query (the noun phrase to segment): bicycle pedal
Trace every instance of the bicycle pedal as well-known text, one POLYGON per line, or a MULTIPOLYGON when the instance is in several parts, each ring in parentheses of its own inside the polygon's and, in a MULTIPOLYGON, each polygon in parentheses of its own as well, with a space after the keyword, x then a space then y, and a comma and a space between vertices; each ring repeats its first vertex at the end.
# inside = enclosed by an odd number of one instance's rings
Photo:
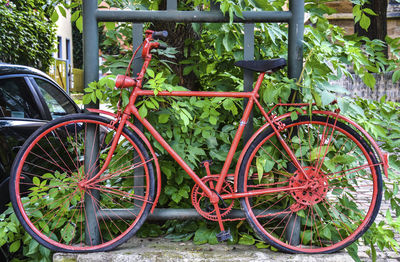
POLYGON ((220 233, 216 234, 217 240, 220 242, 224 242, 232 239, 232 236, 229 229, 228 230, 219 232, 220 233))

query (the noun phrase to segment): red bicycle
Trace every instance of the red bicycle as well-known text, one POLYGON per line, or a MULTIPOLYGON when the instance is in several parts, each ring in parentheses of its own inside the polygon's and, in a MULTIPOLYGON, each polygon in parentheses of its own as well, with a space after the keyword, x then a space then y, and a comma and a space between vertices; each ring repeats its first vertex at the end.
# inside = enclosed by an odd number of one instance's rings
POLYGON ((219 174, 211 174, 208 161, 204 163, 208 175, 200 178, 173 149, 147 120, 141 117, 135 104, 138 97, 155 95, 154 91, 141 89, 146 70, 152 57, 151 50, 161 47, 156 40, 161 36, 165 36, 165 32, 146 31, 146 37, 142 45, 143 67, 137 77, 117 76, 116 88, 132 88, 128 105, 116 114, 96 109, 88 110, 105 116, 94 114, 75 114, 55 119, 37 130, 26 142, 18 154, 12 168, 10 187, 11 199, 16 215, 27 232, 41 244, 55 251, 72 252, 108 251, 121 244, 135 234, 157 203, 161 187, 161 175, 157 154, 144 134, 128 120, 134 115, 144 127, 179 164, 195 182, 192 192, 193 205, 202 216, 210 220, 218 221, 221 232, 217 235, 220 241, 230 239, 229 230, 225 230, 223 221, 232 219, 229 214, 235 212, 235 200, 239 200, 244 215, 235 219, 247 219, 254 231, 267 243, 285 252, 300 253, 325 253, 334 252, 347 246, 357 240, 372 224, 378 212, 382 196, 382 170, 387 176, 388 160, 371 136, 357 124, 335 111, 307 110, 309 104, 277 104, 268 112, 260 105, 258 92, 266 72, 278 70, 287 64, 284 59, 257 61, 241 61, 236 64, 243 68, 259 72, 258 79, 252 92, 228 92, 164 91, 158 92, 157 96, 247 98, 248 100, 223 167, 219 174), (258 129, 244 147, 234 170, 229 172, 240 138, 255 104, 265 119, 264 125, 258 129), (279 106, 292 106, 300 108, 296 120, 292 120, 290 112, 279 116, 273 113, 279 106))

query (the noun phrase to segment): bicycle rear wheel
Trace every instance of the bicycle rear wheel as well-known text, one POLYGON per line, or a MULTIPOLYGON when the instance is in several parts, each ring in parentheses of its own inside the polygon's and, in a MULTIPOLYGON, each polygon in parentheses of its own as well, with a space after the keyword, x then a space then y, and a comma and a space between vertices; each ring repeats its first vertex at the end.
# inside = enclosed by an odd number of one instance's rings
POLYGON ((89 183, 85 183, 98 172, 103 165, 115 135, 117 125, 113 126, 108 119, 96 115, 76 114, 57 119, 38 129, 25 143, 18 154, 12 168, 10 184, 10 196, 16 215, 27 232, 41 244, 55 251, 68 252, 82 252, 105 251, 112 249, 126 241, 140 228, 148 214, 153 203, 155 191, 155 182, 152 161, 140 139, 128 129, 124 128, 110 163, 102 175, 89 183))
POLYGON ((249 192, 265 189, 284 189, 273 193, 242 198, 240 203, 246 214, 247 219, 254 230, 264 241, 285 252, 298 253, 328 253, 337 251, 349 245, 359 238, 372 224, 379 210, 382 194, 382 181, 380 168, 373 151, 363 138, 350 127, 330 117, 324 116, 301 116, 295 121, 287 120, 283 121, 284 127, 279 132, 281 137, 288 145, 305 171, 305 176, 297 169, 281 145, 274 131, 269 127, 254 140, 246 152, 241 165, 238 178, 238 192, 249 192))

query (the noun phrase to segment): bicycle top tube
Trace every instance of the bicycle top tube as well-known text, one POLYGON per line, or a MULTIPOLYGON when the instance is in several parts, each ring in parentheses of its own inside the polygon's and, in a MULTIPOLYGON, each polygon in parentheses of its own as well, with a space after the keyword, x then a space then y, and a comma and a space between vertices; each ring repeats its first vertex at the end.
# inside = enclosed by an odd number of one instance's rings
MULTIPOLYGON (((116 88, 123 88, 134 87, 140 89, 142 88, 142 82, 152 57, 151 50, 156 49, 164 49, 168 47, 154 40, 165 37, 169 34, 165 31, 155 32, 147 29, 145 39, 141 45, 136 49, 127 68, 125 75, 118 75, 116 81, 116 88), (141 55, 144 61, 141 70, 136 78, 130 78, 130 68, 134 58, 141 47, 143 47, 141 55)), ((286 60, 282 58, 277 58, 277 59, 250 61, 239 61, 235 63, 236 66, 255 72, 259 72, 260 74, 258 78, 262 80, 266 73, 270 74, 286 66, 286 60)), ((258 91, 254 92, 254 89, 253 92, 218 92, 196 91, 175 91, 169 92, 165 91, 157 92, 157 95, 164 96, 187 96, 210 97, 224 97, 247 98, 255 95, 258 91)), ((152 90, 138 92, 138 96, 149 95, 155 95, 152 90)))

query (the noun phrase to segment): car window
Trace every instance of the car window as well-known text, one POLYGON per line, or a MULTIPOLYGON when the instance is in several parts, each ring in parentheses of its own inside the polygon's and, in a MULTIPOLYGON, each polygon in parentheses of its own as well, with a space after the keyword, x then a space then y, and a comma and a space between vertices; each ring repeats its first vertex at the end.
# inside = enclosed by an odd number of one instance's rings
POLYGON ((66 96, 63 92, 62 92, 55 86, 49 82, 39 78, 34 78, 44 99, 49 109, 52 119, 62 116, 67 114, 76 113, 76 109, 69 99, 66 96))
POLYGON ((38 109, 32 97, 24 78, 7 78, 3 79, 0 79, 0 117, 25 118, 33 118, 40 119, 40 114, 38 109))

